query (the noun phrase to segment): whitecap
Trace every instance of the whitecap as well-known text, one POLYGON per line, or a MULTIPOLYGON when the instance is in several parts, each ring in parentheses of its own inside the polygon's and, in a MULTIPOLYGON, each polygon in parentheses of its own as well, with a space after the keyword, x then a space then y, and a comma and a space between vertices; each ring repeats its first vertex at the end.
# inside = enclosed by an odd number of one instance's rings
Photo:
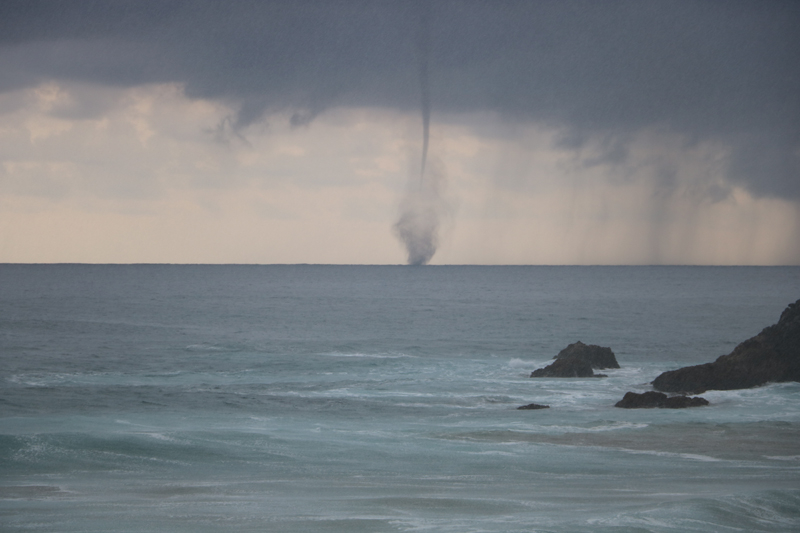
POLYGON ((622 429, 639 429, 643 428, 648 427, 649 424, 644 423, 624 422, 615 422, 615 423, 593 427, 585 429, 585 431, 596 432, 612 431, 622 429))
POLYGON ((542 363, 538 361, 529 360, 525 360, 518 358, 512 358, 507 364, 507 366, 514 368, 530 367, 534 367, 538 368, 542 363))
POLYGON ((153 432, 143 432, 139 434, 141 434, 146 435, 154 439, 164 441, 172 442, 176 442, 176 439, 173 438, 165 435, 161 433, 153 432))
POLYGON ((591 433, 611 431, 631 429, 641 429, 650 426, 646 423, 622 422, 615 422, 613 423, 589 427, 583 426, 574 426, 552 425, 547 426, 543 425, 537 425, 532 427, 534 428, 550 432, 575 433, 591 433))
POLYGON ((409 358, 416 357, 411 355, 400 353, 373 353, 351 352, 326 352, 319 355, 330 357, 355 358, 363 358, 386 359, 409 358))
MULTIPOLYGON (((484 450, 486 451, 472 452, 462 452, 463 454, 468 455, 474 455, 497 456, 506 456, 515 457, 519 455, 519 453, 513 452, 504 451, 496 450, 484 450)), ((519 444, 517 443, 504 443, 507 444, 519 444)))
POLYGON ((627 453, 642 455, 650 455, 662 457, 675 457, 706 462, 719 462, 723 460, 713 457, 699 454, 681 453, 661 451, 651 450, 637 450, 625 448, 615 448, 618 450, 627 453))
POLYGON ((203 343, 198 344, 194 344, 188 345, 185 348, 186 351, 195 352, 216 352, 233 351, 231 348, 218 345, 203 343))

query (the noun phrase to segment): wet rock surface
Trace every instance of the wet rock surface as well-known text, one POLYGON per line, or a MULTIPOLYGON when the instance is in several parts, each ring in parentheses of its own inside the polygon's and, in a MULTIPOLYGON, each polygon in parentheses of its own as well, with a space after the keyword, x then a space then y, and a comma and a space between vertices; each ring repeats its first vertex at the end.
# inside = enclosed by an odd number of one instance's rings
POLYGON ((707 390, 727 390, 749 388, 773 382, 800 381, 800 299, 784 310, 777 324, 767 327, 757 335, 739 344, 730 354, 721 356, 715 362, 687 367, 662 373, 651 383, 656 390, 670 392, 700 393, 707 390))
POLYGON ((556 355, 553 363, 543 368, 535 370, 530 377, 563 377, 567 378, 582 377, 607 377, 604 375, 595 375, 593 369, 620 368, 611 349, 607 347, 602 347, 595 345, 587 345, 579 341, 568 346, 556 355))
POLYGON ((668 408, 675 409, 680 408, 697 407, 709 405, 708 401, 702 397, 674 396, 670 397, 663 393, 654 391, 649 391, 644 393, 627 392, 621 400, 615 404, 615 407, 624 408, 668 408))
POLYGON ((533 410, 544 409, 549 408, 549 405, 544 405, 533 403, 530 404, 518 407, 517 409, 522 410, 533 410))
POLYGON ((568 346, 556 355, 553 359, 564 359, 577 358, 587 361, 595 369, 620 368, 613 352, 609 347, 603 347, 596 345, 587 345, 579 341, 568 346))

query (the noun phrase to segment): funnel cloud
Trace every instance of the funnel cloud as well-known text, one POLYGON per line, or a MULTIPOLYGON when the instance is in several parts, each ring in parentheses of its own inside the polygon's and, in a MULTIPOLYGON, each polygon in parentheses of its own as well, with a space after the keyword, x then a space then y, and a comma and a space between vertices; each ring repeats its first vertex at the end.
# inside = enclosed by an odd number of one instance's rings
POLYGON ((418 186, 414 187, 415 178, 412 173, 409 180, 409 187, 401 204, 399 219, 395 224, 394 229, 397 236, 406 247, 409 265, 426 265, 435 254, 438 243, 441 198, 439 192, 444 175, 440 169, 431 176, 426 175, 430 133, 430 117, 431 111, 429 69, 430 48, 429 3, 423 2, 418 5, 419 11, 419 22, 417 34, 417 57, 419 72, 422 123, 423 127, 422 150, 418 186))

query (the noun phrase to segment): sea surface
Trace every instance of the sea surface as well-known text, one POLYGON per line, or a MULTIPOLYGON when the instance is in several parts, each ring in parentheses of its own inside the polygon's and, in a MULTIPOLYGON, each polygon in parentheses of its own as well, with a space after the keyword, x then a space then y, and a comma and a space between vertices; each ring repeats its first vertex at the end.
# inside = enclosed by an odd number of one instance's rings
POLYGON ((711 361, 776 321, 786 305, 800 298, 800 267, 622 267, 43 265, 0 265, 0 530, 4 532, 576 532, 800 531, 800 383, 781 383, 748 390, 706 392, 709 407, 679 410, 624 410, 613 406, 628 391, 643 392, 661 371, 711 361), (611 347, 622 367, 599 379, 530 379, 529 375, 577 340, 611 347), (515 408, 534 401, 551 408, 526 412, 515 408))

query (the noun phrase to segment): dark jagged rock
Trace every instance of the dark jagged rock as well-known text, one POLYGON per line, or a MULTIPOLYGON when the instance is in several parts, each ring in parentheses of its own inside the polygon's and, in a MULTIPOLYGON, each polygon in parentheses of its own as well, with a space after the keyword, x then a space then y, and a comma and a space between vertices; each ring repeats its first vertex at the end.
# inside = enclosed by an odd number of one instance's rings
POLYGON ((529 377, 607 377, 601 374, 595 375, 592 369, 620 368, 611 349, 594 345, 586 345, 579 341, 564 349, 554 357, 555 361, 551 364, 543 368, 535 370, 529 377))
POLYGON ((706 406, 710 403, 704 398, 698 396, 692 397, 681 395, 668 397, 663 406, 665 408, 682 408, 706 406))
POLYGON ((553 363, 544 368, 538 369, 531 373, 531 377, 593 377, 594 375, 591 364, 587 361, 575 358, 566 358, 562 359, 558 359, 553 363))
POLYGON ((518 407, 517 409, 522 410, 530 410, 545 409, 550 407, 547 405, 542 405, 534 403, 518 407))
POLYGON ((730 354, 721 356, 714 362, 679 369, 662 373, 652 383, 655 389, 666 392, 700 393, 709 390, 727 390, 749 388, 773 382, 800 381, 800 299, 784 310, 777 324, 767 327, 757 335, 739 344, 730 354))
POLYGON ((568 346, 556 355, 554 359, 578 358, 587 361, 595 369, 620 368, 613 352, 610 348, 596 345, 587 345, 579 341, 568 346))
POLYGON ((664 393, 653 391, 650 391, 640 394, 632 392, 628 392, 624 395, 623 399, 616 403, 614 407, 625 408, 683 408, 704 406, 710 403, 702 397, 675 396, 669 397, 664 393))

